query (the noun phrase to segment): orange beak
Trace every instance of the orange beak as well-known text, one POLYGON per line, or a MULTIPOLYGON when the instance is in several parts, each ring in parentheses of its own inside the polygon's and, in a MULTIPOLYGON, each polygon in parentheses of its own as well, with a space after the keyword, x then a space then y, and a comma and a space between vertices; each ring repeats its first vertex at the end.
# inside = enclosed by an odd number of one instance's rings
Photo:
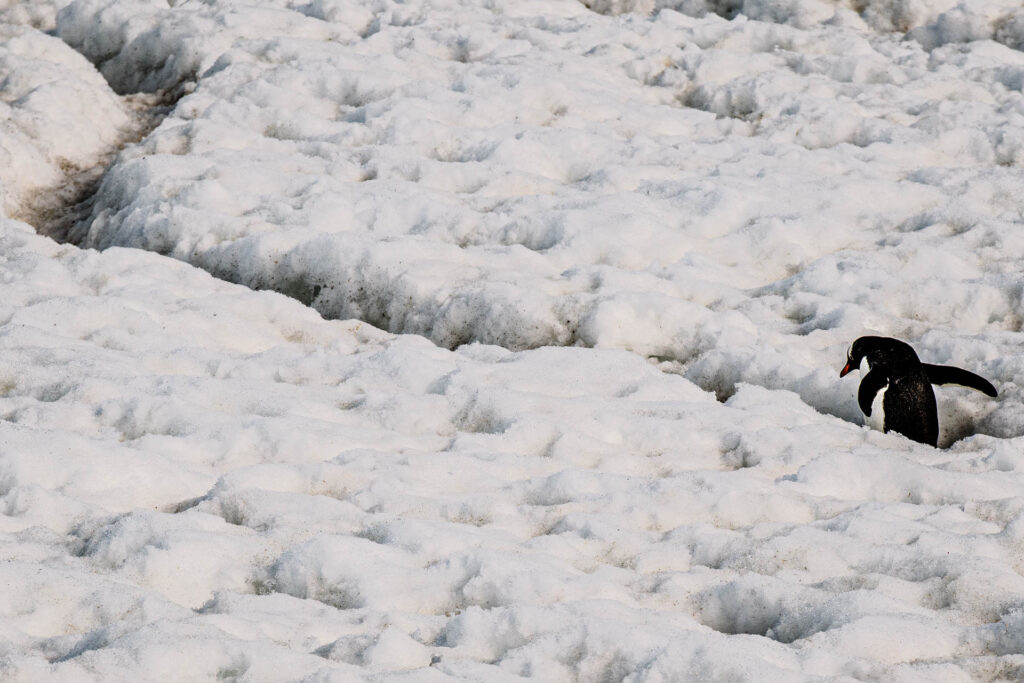
POLYGON ((850 363, 848 361, 841 371, 839 377, 843 377, 851 371, 850 363))

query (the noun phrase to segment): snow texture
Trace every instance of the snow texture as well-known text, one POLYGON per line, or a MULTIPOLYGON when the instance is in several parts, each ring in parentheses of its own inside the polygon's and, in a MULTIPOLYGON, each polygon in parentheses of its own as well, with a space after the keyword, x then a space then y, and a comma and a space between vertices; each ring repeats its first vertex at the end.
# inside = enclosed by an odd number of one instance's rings
POLYGON ((87 60, 58 39, 26 26, 0 24, 0 126, 0 204, 7 215, 35 218, 33 208, 53 210, 59 203, 45 198, 67 194, 67 189, 61 187, 67 173, 91 168, 103 151, 113 145, 130 126, 130 117, 104 80, 87 60))
POLYGON ((518 680, 960 681, 1024 679, 1024 334, 1024 238, 1024 15, 1016 2, 613 0, 386 0, 238 1, 82 0, 0 5, 0 153, 0 557, 0 667, 10 680, 518 680), (856 400, 857 373, 837 378, 849 342, 867 332, 907 339, 926 362, 961 365, 994 381, 997 400, 957 387, 939 387, 940 449, 864 428, 856 400), (184 94, 156 130, 111 155, 144 129, 132 104, 138 92, 184 94), (85 213, 62 245, 33 232, 45 214, 73 204, 85 213), (103 174, 87 198, 60 191, 78 169, 103 174))

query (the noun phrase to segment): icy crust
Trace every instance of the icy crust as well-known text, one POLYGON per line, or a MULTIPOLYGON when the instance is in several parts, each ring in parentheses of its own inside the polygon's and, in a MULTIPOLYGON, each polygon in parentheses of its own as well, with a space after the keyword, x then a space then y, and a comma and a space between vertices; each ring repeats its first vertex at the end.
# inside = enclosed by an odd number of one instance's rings
POLYGON ((792 391, 820 410, 853 417, 820 397, 826 378, 815 374, 854 338, 868 329, 926 344, 925 331, 958 336, 1020 329, 1020 165, 1024 158, 1024 54, 993 42, 952 44, 927 52, 916 42, 839 25, 795 26, 713 15, 697 18, 666 10, 652 16, 605 17, 575 2, 495 3, 321 3, 251 7, 234 3, 132 4, 86 0, 62 12, 59 34, 95 58, 118 88, 121 64, 162 66, 135 70, 136 86, 164 87, 195 71, 199 84, 150 137, 125 152, 103 182, 92 216, 73 236, 85 246, 138 246, 189 261, 225 279, 289 294, 331 318, 358 318, 390 331, 423 334, 446 348, 477 340, 518 350, 552 344, 623 348, 665 360, 707 389, 728 397, 737 379, 792 391))
POLYGON ((76 183, 66 181, 70 175, 88 170, 132 128, 132 120, 123 105, 91 63, 60 40, 27 26, 0 24, 0 202, 0 206, 7 215, 35 220, 54 210, 75 195, 76 183))
POLYGON ((122 680, 139 677, 346 680, 405 672, 432 680, 572 679, 915 680, 1015 679, 1024 673, 1022 621, 1020 441, 975 437, 943 452, 816 413, 793 394, 744 385, 727 403, 625 351, 557 348, 518 352, 478 344, 447 352, 415 336, 392 336, 361 323, 328 321, 286 297, 225 284, 184 264, 131 250, 83 251, 38 238, 21 225, 5 221, 0 234, 0 539, 4 549, 0 661, 9 680, 122 680))

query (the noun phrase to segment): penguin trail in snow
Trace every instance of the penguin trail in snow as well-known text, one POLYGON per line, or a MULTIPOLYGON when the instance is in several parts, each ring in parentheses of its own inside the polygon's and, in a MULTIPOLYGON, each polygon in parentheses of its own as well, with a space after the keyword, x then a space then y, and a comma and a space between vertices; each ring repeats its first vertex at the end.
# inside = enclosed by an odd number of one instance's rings
POLYGON ((993 397, 997 395, 995 387, 982 377, 961 368, 922 363, 910 345, 894 338, 866 336, 855 339, 848 352, 846 364, 840 373, 840 378, 860 367, 865 360, 868 368, 861 381, 858 393, 858 403, 871 425, 885 432, 894 431, 916 441, 936 446, 939 433, 937 404, 931 384, 956 384, 975 389, 993 397))

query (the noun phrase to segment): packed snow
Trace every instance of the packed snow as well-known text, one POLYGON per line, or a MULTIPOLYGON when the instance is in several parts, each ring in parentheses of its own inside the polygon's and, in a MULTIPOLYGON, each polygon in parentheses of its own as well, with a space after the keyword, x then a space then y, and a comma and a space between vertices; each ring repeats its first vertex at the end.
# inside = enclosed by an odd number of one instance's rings
POLYGON ((3 680, 537 680, 946 681, 1024 680, 1024 354, 1024 12, 1017 1, 407 0, 90 0, 0 3, 0 575, 0 669, 3 680), (959 365, 992 380, 1000 396, 940 386, 940 449, 867 428, 856 402, 858 373, 838 378, 850 342, 865 333, 905 338, 926 362, 959 365))

